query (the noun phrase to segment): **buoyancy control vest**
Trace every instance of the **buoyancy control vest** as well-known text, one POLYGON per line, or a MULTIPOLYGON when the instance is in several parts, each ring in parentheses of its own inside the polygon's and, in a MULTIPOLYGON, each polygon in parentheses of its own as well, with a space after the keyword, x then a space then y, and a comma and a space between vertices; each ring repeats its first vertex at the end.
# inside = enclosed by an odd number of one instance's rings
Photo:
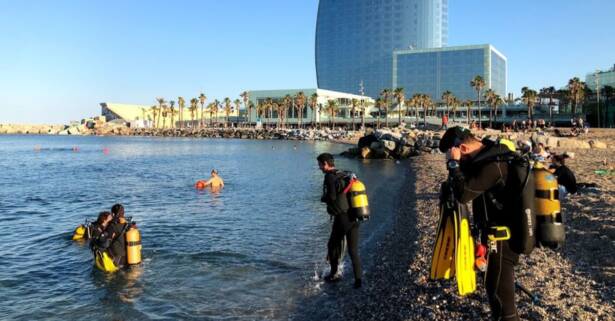
POLYGON ((505 184, 484 192, 483 199, 487 208, 498 209, 490 212, 485 208, 483 212, 484 217, 475 217, 475 222, 482 231, 498 226, 507 226, 510 231, 509 245, 514 252, 521 254, 530 254, 536 245, 536 227, 535 188, 534 176, 532 170, 532 165, 528 158, 517 153, 513 143, 508 140, 500 139, 496 141, 482 141, 489 149, 478 155, 472 162, 472 167, 478 167, 491 162, 503 162, 507 164, 507 175, 505 184))
POLYGON ((338 179, 338 184, 340 191, 346 198, 350 206, 349 210, 352 218, 361 221, 370 219, 370 214, 368 198, 365 185, 359 180, 355 173, 348 171, 337 171, 336 176, 338 179))

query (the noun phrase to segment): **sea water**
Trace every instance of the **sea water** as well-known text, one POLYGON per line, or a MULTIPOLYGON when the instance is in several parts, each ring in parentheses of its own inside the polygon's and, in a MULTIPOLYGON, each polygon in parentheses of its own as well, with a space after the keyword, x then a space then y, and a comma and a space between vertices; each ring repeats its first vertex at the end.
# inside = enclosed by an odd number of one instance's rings
MULTIPOLYGON (((323 175, 318 169, 315 157, 322 152, 337 154, 349 146, 318 142, 223 140, 166 138, 28 136, 0 136, 0 317, 10 320, 146 320, 150 319, 239 320, 288 320, 307 296, 318 295, 324 285, 321 278, 327 267, 325 256, 331 222, 321 201, 323 175), (109 210, 114 203, 121 203, 142 232, 143 264, 109 275, 94 269, 92 255, 87 243, 71 241, 72 230, 86 219, 94 220, 100 211, 109 210), (225 181, 225 188, 219 193, 195 190, 194 182, 206 178, 214 167, 225 181)), ((363 261, 369 274, 370 249, 388 229, 405 172, 403 164, 383 161, 362 162, 337 157, 338 167, 356 172, 367 186, 373 218, 361 227, 363 261)), ((346 276, 351 287, 352 274, 348 271, 346 276)))

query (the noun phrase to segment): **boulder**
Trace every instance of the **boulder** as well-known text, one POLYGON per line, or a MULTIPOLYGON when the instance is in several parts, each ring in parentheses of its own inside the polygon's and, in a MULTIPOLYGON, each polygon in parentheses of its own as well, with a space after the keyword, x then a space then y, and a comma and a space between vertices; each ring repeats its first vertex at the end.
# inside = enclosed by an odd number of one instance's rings
POLYGON ((383 140, 382 143, 385 149, 389 151, 394 151, 397 145, 394 141, 390 140, 383 140))
POLYGON ((79 135, 81 134, 79 130, 79 127, 77 126, 73 126, 75 127, 70 127, 67 131, 69 135, 79 135))
POLYGON ((384 147, 381 141, 375 141, 370 144, 369 148, 373 150, 381 149, 385 148, 384 147))
POLYGON ((591 147, 591 148, 598 149, 605 149, 607 148, 607 144, 603 142, 595 140, 590 140, 589 143, 591 147))
POLYGON ((378 141, 378 140, 375 135, 368 135, 359 139, 358 144, 358 148, 368 147, 372 145, 371 144, 378 141))
POLYGON ((558 147, 560 148, 567 149, 587 149, 591 148, 590 144, 587 142, 575 139, 560 139, 558 143, 558 147))
POLYGON ((404 159, 410 157, 413 150, 411 147, 407 146, 402 146, 400 149, 399 154, 399 158, 404 159))
POLYGON ((371 149, 368 147, 363 147, 362 149, 361 147, 360 154, 361 158, 365 159, 369 159, 372 153, 371 149))

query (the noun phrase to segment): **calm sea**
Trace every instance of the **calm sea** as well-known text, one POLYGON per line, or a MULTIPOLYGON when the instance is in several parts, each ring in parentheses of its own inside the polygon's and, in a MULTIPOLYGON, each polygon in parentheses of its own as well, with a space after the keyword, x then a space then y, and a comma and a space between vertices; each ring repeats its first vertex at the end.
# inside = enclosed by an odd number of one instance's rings
MULTIPOLYGON (((289 320, 305 298, 319 295, 324 287, 320 277, 326 270, 325 253, 331 222, 319 200, 323 181, 314 158, 321 152, 339 153, 347 147, 321 142, 262 141, 101 137, 0 136, 0 318, 10 320, 162 320, 171 319, 218 320, 289 320), (92 255, 87 245, 70 241, 73 229, 87 218, 94 219, 99 211, 108 210, 116 202, 124 204, 127 216, 132 216, 139 226, 143 240, 143 265, 107 276, 93 268, 92 255), (212 167, 218 169, 227 186, 220 194, 196 191, 193 187, 195 180, 207 178, 212 167)), ((338 167, 355 171, 367 184, 374 218, 363 225, 361 247, 365 265, 369 266, 369 251, 387 230, 405 174, 403 164, 338 159, 338 167)), ((351 287, 352 275, 348 270, 344 286, 351 287)))

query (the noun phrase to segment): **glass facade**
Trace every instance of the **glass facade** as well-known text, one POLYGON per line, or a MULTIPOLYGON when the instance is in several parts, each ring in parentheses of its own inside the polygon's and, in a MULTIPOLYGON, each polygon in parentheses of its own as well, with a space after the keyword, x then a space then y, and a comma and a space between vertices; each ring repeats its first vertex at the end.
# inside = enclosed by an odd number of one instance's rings
POLYGON ((418 48, 438 48, 446 45, 448 37, 448 0, 321 0, 319 4, 316 37, 316 64, 318 87, 342 92, 359 93, 362 82, 366 96, 377 97, 381 89, 391 87, 392 52, 397 49, 418 48))
POLYGON ((458 98, 464 100, 476 100, 476 93, 470 85, 470 81, 477 75, 482 76, 486 83, 486 88, 491 88, 502 97, 506 97, 507 85, 507 59, 490 45, 451 47, 437 49, 409 50, 395 51, 393 61, 393 88, 401 87, 405 89, 406 98, 418 93, 427 94, 435 101, 439 101, 444 91, 450 91, 458 98))
POLYGON ((615 87, 615 65, 612 70, 606 71, 602 71, 595 73, 587 74, 586 77, 585 82, 591 89, 595 91, 596 85, 596 76, 598 76, 598 81, 600 88, 607 86, 615 87))

